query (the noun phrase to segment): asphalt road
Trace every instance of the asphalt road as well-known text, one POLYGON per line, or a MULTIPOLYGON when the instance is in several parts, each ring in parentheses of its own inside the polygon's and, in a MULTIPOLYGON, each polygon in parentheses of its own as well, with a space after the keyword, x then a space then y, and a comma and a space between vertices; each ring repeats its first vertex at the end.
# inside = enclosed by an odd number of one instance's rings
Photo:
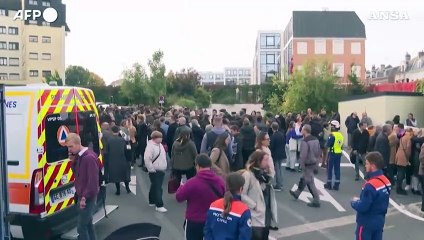
MULTIPOLYGON (((363 181, 354 182, 354 171, 345 157, 341 173, 342 179, 339 191, 325 191, 319 181, 325 182, 325 170, 321 168, 316 180, 322 194, 321 209, 312 209, 306 206, 308 194, 304 192, 299 200, 295 200, 287 193, 299 180, 301 173, 283 172, 284 190, 276 193, 278 206, 279 230, 271 232, 271 239, 312 240, 329 240, 354 239, 355 223, 355 213, 350 206, 350 199, 355 195, 359 195, 363 181)), ((118 228, 134 223, 149 222, 162 226, 161 239, 167 240, 171 239, 176 240, 184 239, 183 232, 183 227, 185 204, 176 203, 175 196, 167 193, 167 182, 165 177, 163 200, 168 213, 157 213, 154 208, 148 206, 147 202, 148 190, 150 184, 147 175, 139 168, 135 168, 132 174, 136 176, 136 194, 129 194, 125 193, 118 196, 114 196, 115 188, 111 183, 108 187, 107 204, 119 205, 118 209, 108 217, 96 224, 96 229, 99 239, 103 239, 118 228)), ((422 239, 424 221, 417 220, 404 214, 391 205, 386 220, 384 235, 384 240, 415 240, 422 239)), ((406 196, 399 196, 393 190, 391 197, 395 205, 399 205, 418 217, 424 217, 418 210, 418 204, 413 204, 421 201, 420 197, 410 194, 406 196)))

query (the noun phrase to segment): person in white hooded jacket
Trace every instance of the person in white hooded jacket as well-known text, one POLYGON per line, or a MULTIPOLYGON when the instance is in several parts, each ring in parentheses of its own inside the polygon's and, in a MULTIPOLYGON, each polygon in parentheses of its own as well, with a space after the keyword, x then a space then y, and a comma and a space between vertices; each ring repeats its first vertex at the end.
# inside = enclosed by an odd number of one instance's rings
POLYGON ((153 131, 151 135, 151 140, 147 144, 144 156, 145 165, 148 171, 149 177, 151 184, 149 192, 149 206, 156 206, 156 211, 163 213, 168 211, 164 206, 162 198, 163 192, 162 185, 164 180, 165 172, 167 168, 166 152, 162 144, 161 145, 163 136, 161 132, 157 131, 153 131))

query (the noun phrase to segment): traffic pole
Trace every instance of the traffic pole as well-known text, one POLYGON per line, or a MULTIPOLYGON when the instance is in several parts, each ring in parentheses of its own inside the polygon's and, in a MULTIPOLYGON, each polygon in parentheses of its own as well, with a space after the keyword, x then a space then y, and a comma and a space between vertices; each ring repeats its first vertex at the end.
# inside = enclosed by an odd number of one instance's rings
POLYGON ((0 240, 10 240, 10 228, 8 219, 9 211, 8 187, 7 174, 6 136, 5 127, 5 114, 6 116, 4 104, 5 96, 5 89, 4 85, 0 83, 0 144, 0 217, 0 240))

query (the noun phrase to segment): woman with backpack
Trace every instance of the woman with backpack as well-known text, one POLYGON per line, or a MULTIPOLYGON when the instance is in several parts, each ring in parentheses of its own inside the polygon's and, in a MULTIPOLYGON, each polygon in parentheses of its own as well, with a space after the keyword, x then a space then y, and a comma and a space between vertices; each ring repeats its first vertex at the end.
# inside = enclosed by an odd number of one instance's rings
POLYGON ((191 178, 196 174, 195 165, 195 161, 197 154, 196 147, 194 143, 190 138, 190 131, 182 131, 177 139, 174 143, 172 147, 171 162, 172 169, 172 173, 179 183, 181 181, 182 175, 186 175, 187 180, 191 178))
POLYGON ((227 133, 223 133, 217 137, 217 139, 211 151, 210 156, 213 166, 213 170, 219 175, 225 178, 228 173, 229 175, 230 171, 230 166, 229 161, 226 154, 227 147, 231 140, 231 138, 229 138, 227 133))

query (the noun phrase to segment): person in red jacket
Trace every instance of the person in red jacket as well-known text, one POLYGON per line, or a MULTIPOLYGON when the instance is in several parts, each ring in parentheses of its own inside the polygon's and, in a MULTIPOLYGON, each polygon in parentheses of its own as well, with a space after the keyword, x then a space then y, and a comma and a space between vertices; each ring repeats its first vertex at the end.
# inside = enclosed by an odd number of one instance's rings
POLYGON ((66 145, 68 149, 69 157, 72 162, 72 168, 75 178, 74 184, 76 192, 76 196, 75 196, 78 208, 77 230, 80 240, 95 240, 96 238, 93 223, 93 214, 97 199, 97 195, 99 191, 99 172, 101 168, 100 162, 96 153, 86 147, 82 146, 80 136, 74 133, 70 133, 65 141, 66 145))
POLYGON ((223 198, 219 199, 212 203, 207 214, 206 224, 204 230, 204 240, 220 240, 224 239, 229 240, 248 240, 252 238, 251 218, 251 214, 248 206, 241 201, 241 194, 245 181, 244 177, 239 172, 229 174, 226 178, 227 190, 223 198))

